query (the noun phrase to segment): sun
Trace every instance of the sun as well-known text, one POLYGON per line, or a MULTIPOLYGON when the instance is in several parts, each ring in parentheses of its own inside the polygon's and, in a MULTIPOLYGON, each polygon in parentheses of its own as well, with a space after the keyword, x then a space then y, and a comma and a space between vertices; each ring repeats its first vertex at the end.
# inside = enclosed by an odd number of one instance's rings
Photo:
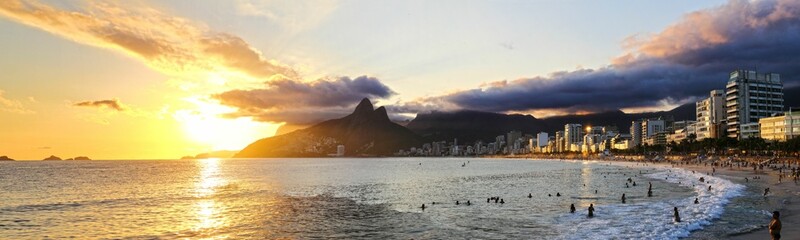
POLYGON ((233 108, 227 107, 206 99, 198 98, 187 98, 185 100, 195 105, 195 109, 189 109, 177 110, 174 114, 174 118, 181 123, 183 129, 188 138, 213 150, 238 150, 243 148, 254 141, 261 138, 272 136, 280 125, 276 124, 253 121, 251 117, 226 118, 221 115, 235 111, 233 108))

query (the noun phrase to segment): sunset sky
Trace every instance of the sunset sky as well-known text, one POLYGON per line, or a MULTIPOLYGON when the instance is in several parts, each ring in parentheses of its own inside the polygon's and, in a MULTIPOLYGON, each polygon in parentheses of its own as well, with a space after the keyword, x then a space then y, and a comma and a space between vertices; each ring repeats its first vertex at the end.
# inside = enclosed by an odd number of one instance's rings
POLYGON ((455 1, 270 1, 248 0, 222 1, 28 1, 4 0, 0 2, 0 138, 0 154, 17 159, 41 159, 53 154, 62 157, 88 156, 97 159, 170 159, 215 150, 238 150, 257 139, 272 136, 281 125, 303 126, 345 115, 363 96, 388 107, 396 120, 412 118, 415 113, 434 110, 472 109, 485 111, 530 113, 537 117, 618 109, 629 111, 663 110, 695 101, 711 90, 723 87, 729 70, 741 67, 780 73, 788 90, 800 85, 800 1, 690 1, 455 1))

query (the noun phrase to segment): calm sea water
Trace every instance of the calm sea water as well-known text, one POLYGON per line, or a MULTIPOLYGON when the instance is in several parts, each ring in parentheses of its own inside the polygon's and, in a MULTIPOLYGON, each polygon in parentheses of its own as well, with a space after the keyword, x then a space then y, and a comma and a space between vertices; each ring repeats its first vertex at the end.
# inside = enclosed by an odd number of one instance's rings
POLYGON ((75 238, 85 239, 106 238, 140 239, 201 238, 239 238, 448 239, 456 238, 595 239, 627 239, 721 238, 731 233, 749 230, 759 225, 753 217, 769 219, 759 207, 755 191, 721 178, 706 176, 713 190, 707 191, 708 183, 699 183, 698 178, 704 174, 644 165, 592 162, 479 159, 404 158, 338 159, 229 159, 142 161, 27 162, 0 162, 0 239, 75 238), (680 209, 683 222, 677 223, 672 220, 673 206, 680 209), (595 204, 595 218, 586 218, 588 204, 595 204), (504 199, 504 204, 485 201, 493 195, 504 199), (654 197, 646 197, 648 182, 652 182, 654 197), (578 212, 569 214, 569 204, 575 204, 578 212), (624 186, 628 177, 638 185, 624 186), (622 204, 620 198, 625 192, 628 203, 622 204), (698 196, 701 204, 691 203, 698 196))

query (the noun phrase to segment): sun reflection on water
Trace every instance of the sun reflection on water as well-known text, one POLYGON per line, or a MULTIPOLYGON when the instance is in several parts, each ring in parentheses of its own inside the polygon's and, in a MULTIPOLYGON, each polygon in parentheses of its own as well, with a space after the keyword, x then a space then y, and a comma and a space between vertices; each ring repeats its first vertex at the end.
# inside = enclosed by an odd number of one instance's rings
POLYGON ((208 158, 210 159, 197 160, 199 171, 195 186, 195 197, 199 199, 195 204, 195 217, 197 221, 194 230, 199 232, 208 233, 220 228, 226 224, 226 215, 220 211, 225 208, 214 196, 219 188, 225 185, 225 179, 221 177, 219 164, 221 160, 217 158, 208 158))

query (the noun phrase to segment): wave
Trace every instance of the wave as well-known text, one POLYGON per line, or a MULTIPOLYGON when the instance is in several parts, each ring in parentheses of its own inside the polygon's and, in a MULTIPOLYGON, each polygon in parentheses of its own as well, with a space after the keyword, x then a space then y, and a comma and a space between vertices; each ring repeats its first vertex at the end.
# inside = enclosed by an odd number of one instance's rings
MULTIPOLYGON (((725 205, 734 197, 741 196, 745 186, 720 178, 677 168, 661 167, 659 172, 644 174, 648 178, 660 180, 691 188, 694 192, 694 196, 686 198, 667 199, 656 202, 648 202, 629 204, 619 204, 595 206, 595 218, 586 218, 587 213, 585 209, 579 214, 573 214, 562 216, 559 220, 566 229, 562 229, 562 238, 567 239, 676 239, 689 236, 690 233, 711 224, 714 219, 718 219, 725 210, 725 205), (678 207, 682 222, 675 222, 673 218, 673 207, 678 207), (699 203, 694 205, 694 198, 698 198, 699 203), (699 181, 702 176, 706 182, 699 181), (707 186, 712 186, 710 191, 707 186)), ((629 167, 641 167, 630 164, 629 167)))

